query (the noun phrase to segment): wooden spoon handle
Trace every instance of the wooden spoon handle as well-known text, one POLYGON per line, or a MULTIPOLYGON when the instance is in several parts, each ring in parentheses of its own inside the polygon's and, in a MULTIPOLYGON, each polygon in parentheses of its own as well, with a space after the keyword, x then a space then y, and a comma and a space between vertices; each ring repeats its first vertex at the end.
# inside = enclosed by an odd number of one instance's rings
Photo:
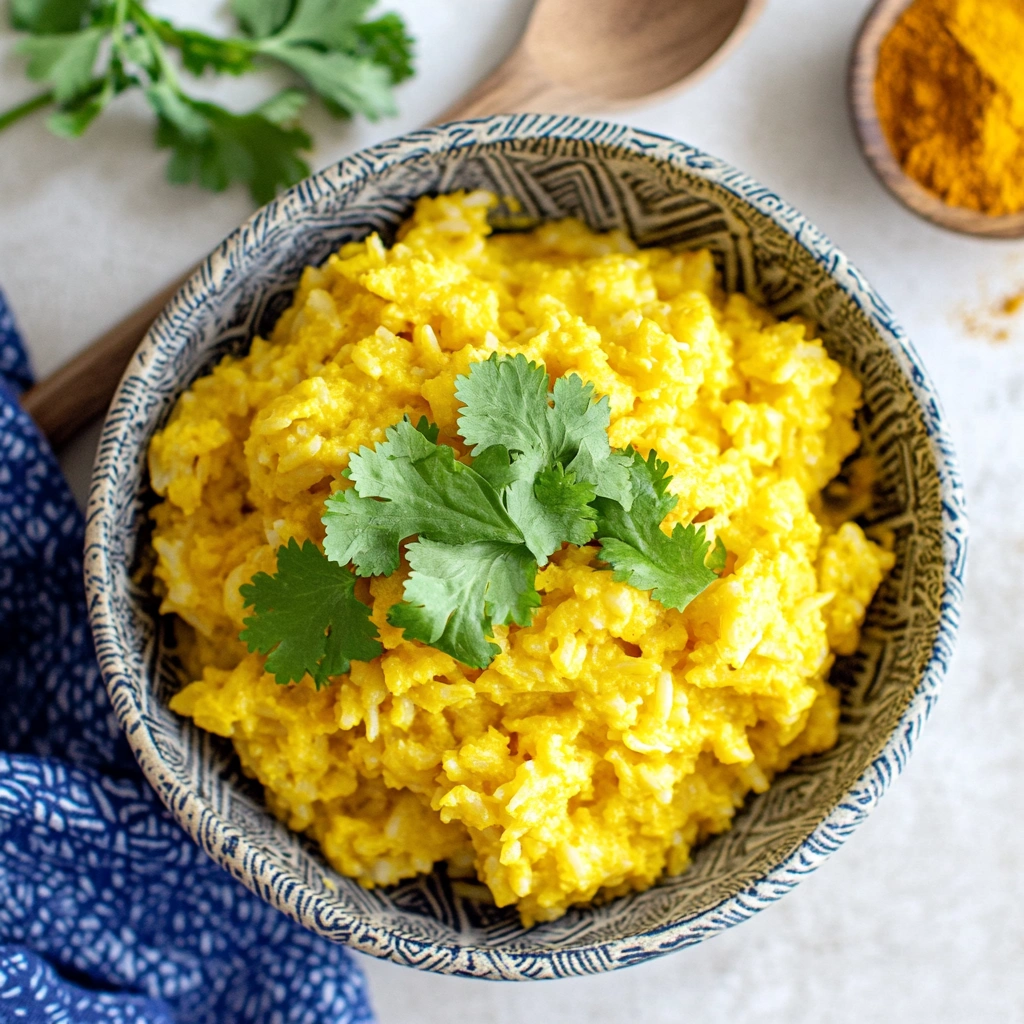
POLYGON ((152 297, 87 347, 69 362, 34 386, 21 396, 21 404, 54 446, 64 443, 106 410, 129 361, 157 316, 192 273, 187 274, 152 297))

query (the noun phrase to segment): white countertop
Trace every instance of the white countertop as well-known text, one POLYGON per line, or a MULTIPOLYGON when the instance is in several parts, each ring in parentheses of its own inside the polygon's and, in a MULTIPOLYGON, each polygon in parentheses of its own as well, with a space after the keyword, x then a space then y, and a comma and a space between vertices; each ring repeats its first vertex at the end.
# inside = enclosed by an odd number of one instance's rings
MULTIPOLYGON (((812 1022, 896 1021, 929 1024, 1024 1020, 1024 626, 1024 317, 987 316, 1001 298, 1024 288, 1024 243, 973 241, 935 229, 904 210, 879 187, 857 152, 846 108, 845 80, 849 47, 868 0, 774 0, 737 51, 696 86, 663 103, 613 117, 691 142, 735 164, 777 191, 831 236, 878 288, 906 325, 943 396, 968 488, 973 535, 960 648, 941 701, 907 769, 870 820, 824 868, 773 908, 709 943, 638 967, 590 979, 515 985, 442 978, 363 958, 382 1024, 470 1022, 558 1024, 812 1022), (989 337, 1000 326, 1009 332, 1002 342, 989 337), (965 315, 984 321, 969 331, 965 315)), ((49 136, 37 118, 0 135, 0 278, 41 373, 47 373, 208 250, 252 211, 247 194, 238 188, 218 196, 163 183, 164 154, 153 149, 150 122, 137 101, 124 99, 78 143, 49 136)), ((419 75, 399 90, 401 116, 381 124, 339 125, 323 115, 308 119, 320 145, 314 167, 431 120, 498 62, 525 23, 531 0, 389 0, 380 9, 400 9, 420 42, 419 75)), ((0 30, 0 108, 32 93, 8 29, 0 30)), ((87 482, 94 432, 64 452, 64 462, 79 495, 87 482)), ((153 7, 200 26, 219 5, 199 0, 162 0, 153 7)), ((226 82, 226 95, 244 105, 254 101, 270 80, 226 82)))

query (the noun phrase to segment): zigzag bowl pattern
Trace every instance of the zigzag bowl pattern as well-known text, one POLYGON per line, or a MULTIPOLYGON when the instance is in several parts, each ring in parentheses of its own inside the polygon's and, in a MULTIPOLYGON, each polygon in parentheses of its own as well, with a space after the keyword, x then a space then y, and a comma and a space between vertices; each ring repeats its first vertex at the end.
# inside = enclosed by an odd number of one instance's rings
POLYGON ((88 511, 86 577, 96 646, 111 699, 143 770, 180 822, 211 856, 257 893, 316 932, 371 954, 429 970, 494 979, 550 978, 606 971, 693 944, 745 919, 786 893, 839 846, 865 818, 904 763, 935 699, 950 657, 958 623, 966 540, 963 493, 936 394, 917 355, 882 300, 821 233, 775 195, 727 165, 684 144, 615 124, 570 117, 518 115, 455 123, 414 133, 366 150, 309 179, 261 210, 219 247, 162 313, 126 372, 103 429, 88 511), (177 688, 154 600, 130 578, 148 538, 146 511, 152 502, 144 458, 150 436, 163 424, 180 392, 228 351, 237 351, 274 323, 305 265, 320 262, 345 241, 379 230, 387 241, 420 194, 479 187, 514 197, 537 219, 576 215, 598 229, 621 227, 640 243, 712 249, 728 288, 746 292, 779 314, 802 313, 820 324, 829 351, 864 383, 865 403, 860 425, 866 449, 877 458, 882 479, 873 518, 896 534, 897 565, 872 604, 859 652, 837 665, 833 678, 845 693, 840 743, 826 755, 800 762, 738 816, 733 829, 697 850, 690 870, 651 889, 524 931, 514 914, 455 896, 443 872, 371 893, 329 869, 313 843, 290 832, 265 810, 258 786, 243 777, 228 745, 167 711, 167 698, 177 688))

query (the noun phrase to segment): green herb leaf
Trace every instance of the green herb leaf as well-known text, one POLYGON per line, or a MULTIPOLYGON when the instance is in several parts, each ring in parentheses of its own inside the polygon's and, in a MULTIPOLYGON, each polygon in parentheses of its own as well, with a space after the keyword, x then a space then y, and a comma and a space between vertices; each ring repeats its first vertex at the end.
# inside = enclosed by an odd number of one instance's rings
POLYGON ((232 0, 231 9, 245 31, 251 36, 258 39, 270 36, 278 32, 288 19, 291 13, 293 0, 232 0))
POLYGON ((52 85, 55 100, 62 104, 70 102, 91 86, 93 79, 92 72, 97 60, 100 46, 107 30, 103 28, 90 28, 75 33, 32 36, 22 40, 16 45, 16 52, 28 57, 27 75, 34 81, 46 82, 52 85))
POLYGON ((472 459, 472 466, 475 471, 487 480, 496 491, 500 493, 521 477, 521 470, 512 464, 510 454, 506 448, 500 445, 495 445, 483 450, 472 459))
POLYGON ((261 52, 275 58, 288 66, 306 81, 335 111, 347 115, 359 113, 373 121, 382 116, 394 114, 397 110, 391 90, 391 78, 389 69, 375 64, 368 58, 361 58, 340 52, 322 52, 309 46, 283 44, 276 37, 260 45, 261 52))
POLYGON ((440 431, 438 426, 430 422, 425 416, 421 416, 419 420, 415 425, 415 429, 419 433, 431 443, 435 445, 438 441, 440 431))
POLYGON ((544 511, 544 515, 532 527, 528 543, 533 548, 534 544, 542 550, 555 551, 563 542, 583 546, 593 538, 596 528, 596 511, 590 504, 595 498, 595 487, 588 481, 577 482, 574 473, 566 472, 559 463, 537 474, 533 487, 533 498, 544 511), (543 531, 548 531, 547 537, 543 537, 543 531))
POLYGON ((721 538, 716 536, 715 543, 709 554, 705 557, 704 561, 707 568, 719 575, 725 570, 727 562, 727 550, 721 538))
POLYGON ((373 21, 361 24, 355 29, 359 41, 356 55, 367 57, 376 64, 386 66, 390 73, 392 85, 397 84, 413 76, 414 70, 412 61, 413 41, 406 31, 404 22, 397 14, 389 13, 373 21))
POLYGON ((152 18, 152 22, 163 42, 176 47, 180 52, 182 61, 186 69, 194 75, 201 75, 208 67, 216 72, 239 75, 253 69, 253 49, 252 44, 238 40, 216 38, 205 33, 189 29, 179 29, 167 20, 152 18))
POLYGON ((629 511, 613 500, 598 498, 595 502, 598 514, 597 534, 601 543, 601 558, 611 565, 615 580, 626 582, 638 589, 651 591, 653 598, 665 606, 682 610, 715 579, 725 564, 725 550, 719 538, 709 559, 710 544, 704 526, 676 524, 671 535, 664 534, 659 525, 674 508, 678 500, 666 492, 671 478, 667 474, 668 467, 651 452, 647 460, 634 450, 631 454, 630 472, 633 502, 629 511))
POLYGON ((191 101, 183 94, 169 83, 161 82, 146 90, 146 98, 158 116, 161 124, 165 123, 190 140, 196 142, 206 139, 210 133, 208 119, 200 112, 198 103, 191 101))
POLYGON ((576 374, 556 379, 551 397, 548 393, 548 374, 543 366, 528 362, 523 355, 499 357, 495 353, 488 360, 472 365, 469 375, 456 378, 456 397, 466 405, 459 419, 460 434, 476 453, 498 444, 515 453, 535 456, 536 465, 546 468, 559 464, 578 481, 592 484, 598 496, 613 499, 629 509, 629 458, 611 450, 608 438, 609 406, 607 397, 595 398, 593 385, 582 381, 576 374))
POLYGON ((390 574, 399 566, 401 541, 417 537, 405 550, 412 571, 404 587, 405 601, 394 607, 388 619, 407 634, 476 667, 485 667, 499 649, 488 641, 493 624, 514 621, 525 624, 540 600, 534 585, 537 563, 505 509, 497 490, 482 474, 456 460, 452 448, 436 443, 438 429, 422 420, 416 427, 407 418, 387 430, 385 442, 351 456, 348 475, 355 485, 328 498, 323 521, 327 529, 325 551, 341 565, 352 561, 360 575, 390 574))
POLYGON ((321 97, 332 112, 341 117, 359 113, 371 120, 396 112, 391 86, 411 73, 411 50, 401 18, 391 15, 365 25, 361 22, 374 0, 297 0, 290 17, 273 34, 265 32, 270 22, 255 24, 246 10, 246 24, 252 25, 260 52, 285 64, 306 81, 321 97))
POLYGON ((357 43, 356 27, 376 0, 297 0, 291 16, 276 35, 280 42, 291 44, 309 44, 321 47, 325 50, 352 51, 357 43))
POLYGON ((566 472, 560 464, 545 469, 539 457, 532 455, 519 455, 513 462, 508 451, 503 445, 492 445, 473 459, 472 468, 499 493, 510 517, 522 534, 525 542, 539 564, 545 564, 548 557, 564 543, 581 545, 589 542, 594 536, 596 512, 590 504, 596 495, 593 485, 586 481, 577 482, 574 474, 566 472))
POLYGON ((340 565, 352 562, 360 575, 388 575, 400 565, 399 543, 414 535, 439 541, 458 538, 460 542, 488 541, 512 545, 523 544, 522 535, 507 514, 495 489, 473 469, 456 461, 451 447, 437 445, 424 433, 437 428, 417 429, 407 418, 387 429, 386 440, 374 449, 363 448, 351 456, 348 474, 355 487, 335 493, 327 501, 323 521, 326 527, 325 552, 340 565))
POLYGON ((505 505, 541 566, 563 542, 583 544, 592 538, 594 513, 589 504, 597 494, 630 505, 628 458, 610 449, 607 432, 609 417, 607 398, 595 399, 593 385, 583 383, 577 375, 556 380, 551 397, 548 392, 548 376, 544 367, 527 361, 523 355, 494 357, 471 366, 469 375, 456 378, 456 395, 465 405, 459 420, 460 432, 477 457, 485 460, 487 473, 499 473, 505 505), (497 452, 513 452, 512 464, 505 469, 497 452))
POLYGON ((75 32, 81 29, 85 20, 93 5, 91 0, 11 0, 10 9, 10 21, 14 29, 45 35, 75 32))
POLYGON ((256 112, 278 126, 292 123, 308 102, 309 96, 300 89, 291 88, 283 90, 256 108, 256 112))
POLYGON ((535 589, 536 563, 526 546, 486 542, 450 544, 421 539, 408 548, 408 558, 412 571, 404 589, 405 601, 392 607, 388 617, 390 623, 403 629, 406 637, 419 640, 472 667, 486 668, 501 649, 489 640, 494 625, 515 622, 526 626, 530 621, 533 609, 540 604, 540 596, 535 589))
POLYGON ((81 97, 47 119, 47 126, 56 135, 70 139, 77 138, 81 136, 114 96, 115 91, 110 81, 95 80, 91 91, 86 93, 81 97))
MULTIPOLYGON (((155 43, 149 36, 140 34, 129 37, 120 49, 119 58, 128 64, 136 66, 152 78, 159 78, 160 74, 159 58, 155 43)), ((139 84, 137 77, 132 84, 139 84)))
POLYGON ((239 636, 251 651, 269 655, 264 666, 280 684, 300 681, 308 672, 318 689, 333 676, 349 672, 351 660, 367 661, 383 653, 375 627, 370 618, 370 608, 354 595, 355 577, 348 569, 330 562, 315 544, 308 540, 300 547, 293 539, 277 551, 277 572, 273 575, 259 573, 240 589, 246 607, 253 607, 255 614, 243 620, 246 628, 239 636))
POLYGON ((147 97, 158 114, 157 145, 173 150, 167 171, 168 179, 175 183, 197 182, 214 191, 221 191, 233 182, 246 183, 255 202, 262 204, 273 198, 279 188, 294 184, 309 174, 309 168, 298 152, 311 148, 312 140, 302 129, 284 127, 273 120, 282 112, 271 107, 269 116, 259 108, 246 114, 234 114, 214 104, 193 100, 162 83, 147 90, 147 97))

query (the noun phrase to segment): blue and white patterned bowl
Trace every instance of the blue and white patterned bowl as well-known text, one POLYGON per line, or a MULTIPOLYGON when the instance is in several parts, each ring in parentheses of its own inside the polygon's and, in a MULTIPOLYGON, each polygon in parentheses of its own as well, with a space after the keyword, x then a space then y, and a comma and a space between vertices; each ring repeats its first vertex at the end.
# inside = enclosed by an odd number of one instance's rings
POLYGON ((957 631, 966 540, 963 493, 936 394, 918 357, 881 298, 820 232, 771 192, 727 165, 684 144, 619 125, 568 116, 501 116, 422 130, 362 152, 305 181, 257 213, 217 249, 163 312, 125 374, 105 424, 91 491, 85 561, 90 613, 99 659, 114 706, 145 773, 180 822, 212 857, 253 890, 318 933, 373 955, 439 972, 503 979, 549 978, 605 971, 694 944, 740 922, 783 895, 832 853, 866 817, 906 759, 938 693, 957 631), (167 710, 176 686, 153 596, 132 580, 148 538, 146 448, 182 390, 227 352, 241 350, 280 315, 304 266, 321 262, 343 243, 377 230, 388 240, 419 195, 478 187, 517 198, 527 213, 544 219, 574 215, 600 230, 623 228, 639 243, 712 249, 728 288, 745 292, 780 315, 800 313, 819 324, 828 350, 863 382, 865 401, 859 429, 881 472, 873 521, 893 530, 898 562, 871 607, 858 653, 838 664, 833 676, 845 697, 839 744, 827 754, 800 762, 739 814, 732 830, 700 847, 688 872, 649 889, 524 931, 514 913, 461 899, 441 873, 384 890, 367 891, 330 869, 312 842, 287 830, 264 807, 258 786, 243 777, 229 745, 167 710))

